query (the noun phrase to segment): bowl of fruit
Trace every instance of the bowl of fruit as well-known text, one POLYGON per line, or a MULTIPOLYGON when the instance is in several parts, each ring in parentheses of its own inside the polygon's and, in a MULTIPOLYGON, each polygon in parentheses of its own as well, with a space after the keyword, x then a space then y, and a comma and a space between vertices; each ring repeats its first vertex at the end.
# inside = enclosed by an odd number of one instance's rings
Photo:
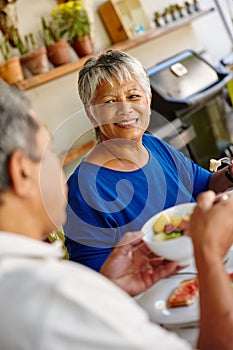
POLYGON ((148 247, 157 255, 169 260, 177 261, 180 266, 189 265, 193 260, 193 246, 191 238, 188 235, 188 224, 189 218, 196 204, 197 203, 185 203, 167 209, 156 214, 147 221, 142 228, 143 234, 143 240, 148 247))

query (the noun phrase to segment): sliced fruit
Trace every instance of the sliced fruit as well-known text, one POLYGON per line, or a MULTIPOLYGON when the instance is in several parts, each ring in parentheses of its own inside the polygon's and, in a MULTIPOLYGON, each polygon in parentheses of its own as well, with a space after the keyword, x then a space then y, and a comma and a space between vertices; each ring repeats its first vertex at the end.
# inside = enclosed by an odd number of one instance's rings
POLYGON ((171 214, 170 220, 172 225, 176 226, 180 226, 179 225, 182 220, 183 219, 179 216, 174 214, 172 216, 171 214))
POLYGON ((167 235, 163 232, 159 233, 157 233, 154 237, 154 241, 163 241, 167 239, 166 237, 167 235))
POLYGON ((170 223, 170 217, 166 216, 168 215, 164 213, 161 213, 161 214, 157 220, 155 222, 153 226, 153 230, 156 232, 162 232, 164 229, 165 225, 170 223))

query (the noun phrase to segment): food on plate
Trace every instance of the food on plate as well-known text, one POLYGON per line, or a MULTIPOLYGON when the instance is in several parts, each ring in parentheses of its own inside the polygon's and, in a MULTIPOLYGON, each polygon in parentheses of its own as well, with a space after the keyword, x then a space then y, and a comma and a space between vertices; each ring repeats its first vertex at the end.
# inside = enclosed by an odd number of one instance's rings
POLYGON ((210 158, 209 170, 215 172, 216 172, 219 166, 221 166, 221 160, 211 159, 210 158))
POLYGON ((183 218, 179 216, 174 214, 169 216, 166 213, 162 212, 158 219, 157 219, 153 225, 153 229, 155 233, 154 240, 157 241, 162 241, 179 237, 183 235, 187 232, 189 218, 187 216, 183 217, 183 218))
POLYGON ((198 279, 196 278, 191 278, 193 279, 188 279, 181 281, 177 287, 173 290, 171 294, 167 300, 167 306, 170 308, 176 307, 187 306, 193 303, 198 295, 199 294, 198 285, 198 279))
MULTIPOLYGON (((181 281, 178 286, 174 289, 170 295, 167 300, 167 305, 169 308, 187 306, 193 303, 197 297, 199 293, 198 283, 198 279, 196 276, 195 278, 187 279, 181 281)), ((232 288, 233 286, 233 272, 229 273, 228 274, 231 282, 232 288)))

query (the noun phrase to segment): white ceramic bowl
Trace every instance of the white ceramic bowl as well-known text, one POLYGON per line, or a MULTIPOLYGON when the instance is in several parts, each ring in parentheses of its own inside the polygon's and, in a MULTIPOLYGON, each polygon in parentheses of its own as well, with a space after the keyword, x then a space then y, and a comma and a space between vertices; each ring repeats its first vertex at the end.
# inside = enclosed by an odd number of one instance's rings
MULTIPOLYGON (((154 238, 155 234, 153 229, 153 225, 162 213, 162 211, 153 216, 146 222, 142 228, 142 230, 144 233, 143 240, 148 247, 157 255, 169 260, 177 261, 181 267, 189 264, 194 260, 193 251, 193 246, 191 238, 187 236, 183 236, 176 238, 168 240, 162 241, 155 241, 154 238)), ((174 214, 180 216, 181 218, 185 216, 189 216, 192 212, 197 203, 185 203, 167 209, 163 211, 165 213, 169 216, 174 214)))

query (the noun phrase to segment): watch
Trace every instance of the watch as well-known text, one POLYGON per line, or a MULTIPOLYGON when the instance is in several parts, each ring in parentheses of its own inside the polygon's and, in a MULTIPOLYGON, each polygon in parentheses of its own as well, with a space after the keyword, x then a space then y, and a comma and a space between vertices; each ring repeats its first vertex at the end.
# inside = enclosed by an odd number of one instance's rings
POLYGON ((232 177, 231 173, 230 169, 231 171, 231 165, 230 168, 229 166, 225 172, 225 175, 229 181, 233 183, 233 175, 232 177))

